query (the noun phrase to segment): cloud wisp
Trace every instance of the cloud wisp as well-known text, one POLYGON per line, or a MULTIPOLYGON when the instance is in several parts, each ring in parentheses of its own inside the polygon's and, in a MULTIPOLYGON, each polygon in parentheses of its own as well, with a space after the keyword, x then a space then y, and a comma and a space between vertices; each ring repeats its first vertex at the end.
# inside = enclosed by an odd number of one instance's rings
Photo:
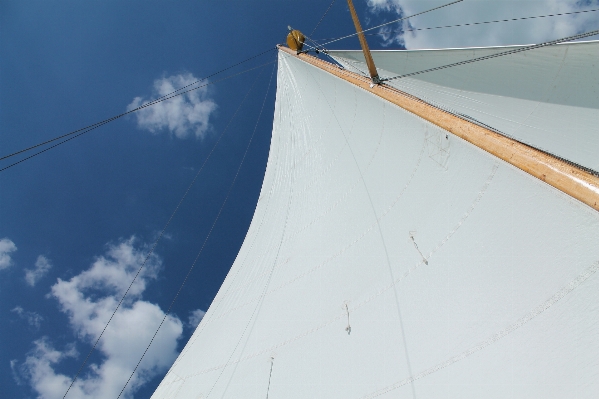
POLYGON ((39 255, 35 263, 34 269, 25 269, 25 279, 28 285, 34 287, 39 280, 45 276, 52 267, 51 263, 44 255, 39 255))
MULTIPOLYGON (((599 0, 580 1, 576 0, 532 0, 516 2, 508 0, 490 0, 478 1, 464 0, 463 2, 392 25, 381 28, 379 37, 383 46, 400 45, 408 49, 442 48, 526 44, 539 43, 573 35, 594 29, 599 21, 599 12, 593 12, 508 22, 439 29, 409 31, 409 29, 442 26, 525 17, 564 13, 599 8, 599 0)), ((412 0, 368 0, 369 11, 381 18, 388 14, 389 19, 411 15, 421 11, 425 8, 431 8, 449 2, 442 0, 424 3, 412 0)))
MULTIPOLYGON (((210 128, 210 117, 218 106, 209 96, 208 87, 203 87, 139 110, 135 114, 137 121, 138 128, 149 131, 155 134, 167 130, 178 138, 186 138, 193 134, 197 138, 202 138, 210 128)), ((198 79, 189 73, 160 78, 154 81, 153 94, 148 100, 138 96, 127 106, 127 111, 132 110, 183 87, 190 85, 198 79)))
POLYGON ((194 329, 197 327, 205 315, 207 313, 203 310, 201 309, 197 309, 195 310, 190 312, 190 313, 187 325, 191 328, 194 329))
POLYGON ((21 319, 27 321, 28 325, 36 330, 40 328, 43 317, 35 312, 25 311, 21 306, 17 306, 10 311, 17 314, 21 319))
POLYGON ((11 253, 17 250, 17 248, 13 241, 7 238, 2 238, 4 239, 0 239, 0 270, 2 270, 12 266, 13 262, 11 257, 11 253))
MULTIPOLYGON (((106 330, 97 347, 102 359, 99 363, 90 364, 85 373, 81 374, 69 393, 68 397, 89 399, 96 398, 117 397, 164 316, 164 312, 157 305, 144 300, 142 296, 148 283, 156 278, 162 263, 159 257, 152 255, 130 290, 126 299, 106 330)), ((144 259, 148 248, 136 244, 134 237, 108 246, 106 253, 95 260, 89 268, 68 280, 59 279, 52 287, 50 295, 58 301, 60 308, 68 317, 70 326, 77 338, 88 345, 96 341, 144 259)), ((61 349, 55 348, 48 336, 34 341, 34 347, 20 366, 21 373, 40 397, 51 399, 62 398, 70 384, 72 377, 56 371, 62 361, 69 358, 81 359, 73 343, 61 349)), ((183 332, 183 323, 177 318, 169 315, 124 393, 122 398, 130 398, 145 383, 169 367, 177 355, 177 341, 183 332)))

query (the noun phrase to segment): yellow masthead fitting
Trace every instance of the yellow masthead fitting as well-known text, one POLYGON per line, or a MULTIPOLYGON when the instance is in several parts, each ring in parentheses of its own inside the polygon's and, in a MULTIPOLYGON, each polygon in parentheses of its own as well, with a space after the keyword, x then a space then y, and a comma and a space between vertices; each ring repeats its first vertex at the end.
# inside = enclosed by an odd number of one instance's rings
POLYGON ((288 27, 289 29, 289 33, 286 40, 288 47, 293 50, 299 53, 302 50, 305 39, 305 37, 299 30, 295 30, 290 27, 288 27))

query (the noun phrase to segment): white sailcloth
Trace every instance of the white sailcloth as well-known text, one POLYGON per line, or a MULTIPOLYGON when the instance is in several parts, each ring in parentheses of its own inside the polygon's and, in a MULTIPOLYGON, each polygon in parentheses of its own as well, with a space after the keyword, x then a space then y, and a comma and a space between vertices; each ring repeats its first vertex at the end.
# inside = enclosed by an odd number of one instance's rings
POLYGON ((526 398, 592 398, 599 390, 599 213, 539 180, 406 111, 283 52, 279 56, 278 84, 270 154, 257 208, 242 248, 207 314, 152 397, 157 398, 526 398))

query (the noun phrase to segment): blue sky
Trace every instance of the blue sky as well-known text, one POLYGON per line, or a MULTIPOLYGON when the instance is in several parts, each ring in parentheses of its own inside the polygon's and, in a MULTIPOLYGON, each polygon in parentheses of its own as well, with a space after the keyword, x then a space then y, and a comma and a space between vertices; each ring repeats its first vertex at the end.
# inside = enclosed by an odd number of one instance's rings
MULTIPOLYGON (((250 88, 256 83, 173 219, 113 323, 81 374, 81 380, 69 397, 111 397, 123 387, 119 377, 131 371, 180 286, 201 247, 224 200, 246 148, 248 152, 231 193, 199 259, 156 342, 124 397, 149 397, 211 303, 243 240, 257 202, 268 155, 276 85, 275 79, 265 95, 274 63, 115 121, 0 173, 0 396, 14 398, 63 397, 65 384, 76 372, 104 324, 204 160, 250 88), (248 147, 265 96, 265 108, 251 143, 248 147)), ((175 2, 159 1, 4 1, 0 3, 0 156, 105 119, 272 47, 284 40, 288 24, 309 34, 331 1, 270 1, 175 2)), ((386 35, 368 37, 372 49, 487 45, 533 43, 598 28, 596 13, 448 30, 402 33, 406 29, 599 8, 598 1, 468 1, 387 29, 386 35)), ((364 28, 443 4, 445 1, 355 0, 364 28)), ((344 0, 337 0, 313 37, 324 38, 341 36, 354 31, 344 0)), ((224 76, 275 60, 274 51, 228 72, 224 76)), ((356 37, 335 44, 335 48, 359 48, 356 37)), ((14 158, 2 161, 0 168, 9 164, 14 158)))

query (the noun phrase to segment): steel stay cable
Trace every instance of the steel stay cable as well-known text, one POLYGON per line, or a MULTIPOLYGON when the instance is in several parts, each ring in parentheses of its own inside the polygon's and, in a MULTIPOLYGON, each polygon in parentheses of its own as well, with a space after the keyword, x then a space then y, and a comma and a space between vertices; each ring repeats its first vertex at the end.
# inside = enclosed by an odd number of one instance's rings
POLYGON ((433 27, 417 28, 409 29, 398 31, 394 31, 375 33, 369 33, 365 35, 381 35, 391 33, 409 32, 416 31, 429 30, 447 28, 460 27, 465 26, 469 26, 505 22, 510 22, 514 21, 531 19, 551 17, 584 13, 599 11, 599 9, 592 9, 588 10, 572 12, 552 14, 536 16, 524 17, 508 19, 488 21, 461 24, 441 26, 433 27))
POLYGON ((575 40, 599 34, 599 30, 592 31, 555 40, 538 44, 522 47, 494 54, 454 63, 428 69, 382 79, 380 80, 383 82, 394 80, 426 73, 448 68, 467 64, 490 59, 512 54, 544 47, 575 40))
MULTIPOLYGON (((365 33, 365 35, 372 36, 379 35, 383 35, 391 33, 396 33, 417 31, 438 29, 478 25, 523 20, 541 18, 569 15, 592 12, 599 11, 599 9, 591 9, 589 10, 575 11, 571 12, 551 14, 535 16, 523 17, 508 19, 488 21, 477 22, 433 27, 415 28, 410 29, 400 30, 385 32, 369 33, 365 33)), ((323 38, 319 39, 313 39, 322 41, 325 40, 333 40, 339 38, 323 38)))
POLYGON ((376 26, 348 35, 338 38, 322 44, 322 46, 335 42, 367 32, 381 27, 387 25, 402 21, 420 15, 433 11, 464 1, 462 0, 457 0, 452 2, 427 10, 405 17, 404 17, 376 26))
MULTIPOLYGON (((277 251, 265 284, 262 291, 262 294, 242 332, 235 346, 229 356, 224 366, 221 370, 218 376, 212 385, 212 386, 204 398, 208 399, 224 372, 226 367, 230 364, 231 359, 239 346, 249 326, 254 319, 254 315, 259 312, 268 289, 273 273, 278 261, 280 252, 287 228, 287 224, 289 219, 290 205, 293 199, 293 190, 294 180, 292 176, 290 187, 290 194, 286 209, 281 238, 279 242, 277 251)), ((285 58, 293 57, 291 55, 285 58)))
POLYGON ((329 6, 326 10, 324 14, 322 16, 319 21, 314 28, 310 35, 311 36, 312 36, 320 24, 331 8, 335 2, 337 0, 332 0, 332 1, 329 6))
MULTIPOLYGON (((158 102, 162 102, 201 88, 210 85, 229 79, 276 62, 276 60, 274 61, 268 62, 249 69, 245 70, 215 81, 209 82, 205 84, 170 96, 165 98, 161 98, 161 100, 156 102, 146 104, 140 107, 140 109, 156 104, 158 102)), ((92 127, 62 141, 20 160, 0 169, 1 172, 47 151, 95 129, 117 118, 116 116, 114 119, 107 120, 99 124, 92 127)), ((131 111, 117 117, 119 117, 135 111, 131 111)))
MULTIPOLYGON (((129 291, 157 246, 178 210, 210 158, 227 130, 254 86, 253 84, 252 86, 240 104, 208 154, 192 181, 187 188, 181 199, 170 216, 167 222, 142 263, 134 277, 105 326, 87 355, 83 363, 73 378, 67 390, 63 396, 63 399, 65 398, 75 382, 105 332, 116 313, 121 306, 129 291)), ((263 66, 273 63, 270 62, 261 66, 263 66)))
MULTIPOLYGON (((195 266, 218 220, 230 195, 246 157, 258 126, 270 88, 274 71, 274 66, 270 76, 269 82, 262 106, 253 131, 243 156, 226 196, 208 233, 196 257, 171 303, 164 316, 160 324, 156 330, 151 340, 121 391, 117 398, 119 399, 138 368, 140 364, 153 342, 161 327, 170 313, 173 306, 195 266)), ((259 74, 252 86, 246 95, 242 103, 243 103, 255 85, 260 75, 259 74)))
POLYGON ((205 77, 197 80, 172 92, 160 97, 132 110, 126 112, 76 130, 56 137, 46 141, 29 147, 4 156, 0 157, 0 161, 41 146, 45 145, 85 130, 90 130, 134 112, 163 101, 169 98, 165 98, 181 91, 189 87, 204 81, 227 70, 235 67, 276 49, 271 47, 271 49, 264 51, 228 67, 220 70, 205 77))

